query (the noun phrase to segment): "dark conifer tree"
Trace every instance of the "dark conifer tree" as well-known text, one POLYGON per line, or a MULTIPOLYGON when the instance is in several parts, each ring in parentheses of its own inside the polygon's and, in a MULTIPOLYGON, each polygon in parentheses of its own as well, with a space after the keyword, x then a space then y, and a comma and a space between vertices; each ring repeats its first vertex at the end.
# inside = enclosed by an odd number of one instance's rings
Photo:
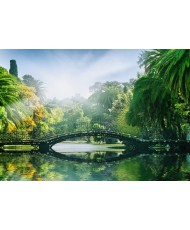
POLYGON ((17 67, 16 60, 10 60, 10 68, 9 73, 17 77, 18 77, 18 71, 17 67))

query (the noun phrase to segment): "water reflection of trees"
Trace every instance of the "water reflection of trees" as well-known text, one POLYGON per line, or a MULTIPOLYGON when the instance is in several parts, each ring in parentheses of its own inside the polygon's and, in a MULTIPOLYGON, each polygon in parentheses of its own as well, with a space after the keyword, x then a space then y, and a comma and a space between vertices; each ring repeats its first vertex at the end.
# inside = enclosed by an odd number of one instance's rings
POLYGON ((132 180, 130 181, 139 180, 145 181, 152 180, 154 181, 159 180, 190 180, 190 162, 189 155, 171 154, 145 154, 135 155, 119 161, 109 162, 102 162, 98 163, 94 162, 81 162, 59 159, 55 157, 38 153, 33 154, 25 153, 20 154, 16 153, 13 154, 3 153, 0 156, 0 180, 32 180, 39 181, 41 180, 46 181, 53 180, 55 181, 60 180, 67 180, 71 181, 86 180, 90 181, 95 180, 115 180, 119 181, 126 180, 132 180))
POLYGON ((55 164, 52 163, 54 162, 49 162, 43 157, 39 155, 32 155, 27 153, 17 154, 19 153, 9 154, 5 153, 7 154, 2 154, 0 157, 0 180, 34 180, 38 181, 43 180, 55 180, 56 178, 61 179, 62 179, 62 175, 60 175, 56 172, 55 168, 55 164))
MULTIPOLYGON (((115 171, 112 172, 116 174, 116 179, 123 180, 138 180, 147 181, 149 180, 154 181, 161 180, 159 181, 168 180, 186 180, 186 174, 184 174, 184 170, 182 168, 186 159, 186 155, 175 154, 171 155, 165 154, 144 154, 136 156, 133 158, 125 159, 122 163, 117 165, 115 171)), ((185 168, 190 171, 190 168, 185 168)))
MULTIPOLYGON (((87 161, 101 162, 105 162, 111 160, 109 161, 116 159, 120 156, 124 154, 123 153, 122 151, 112 152, 114 151, 94 151, 90 152, 82 153, 79 155, 81 160, 82 159, 83 159, 87 161)), ((75 156, 76 158, 78 157, 76 156, 75 156)))

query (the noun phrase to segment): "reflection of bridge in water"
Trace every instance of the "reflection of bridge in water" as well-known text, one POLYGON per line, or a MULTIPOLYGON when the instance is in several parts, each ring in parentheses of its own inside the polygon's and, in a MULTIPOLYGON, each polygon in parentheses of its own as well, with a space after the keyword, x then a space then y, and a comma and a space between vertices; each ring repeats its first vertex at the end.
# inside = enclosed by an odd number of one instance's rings
POLYGON ((190 141, 176 140, 147 140, 136 137, 131 135, 109 130, 109 129, 99 129, 95 130, 80 131, 69 133, 52 134, 46 135, 42 137, 30 138, 26 136, 16 133, 8 135, 0 135, 0 146, 1 148, 6 145, 31 145, 36 149, 42 152, 46 152, 53 151, 52 148, 55 144, 71 139, 75 138, 88 137, 105 137, 114 138, 119 140, 128 148, 132 150, 139 150, 148 149, 161 146, 165 148, 180 150, 190 150, 190 141))

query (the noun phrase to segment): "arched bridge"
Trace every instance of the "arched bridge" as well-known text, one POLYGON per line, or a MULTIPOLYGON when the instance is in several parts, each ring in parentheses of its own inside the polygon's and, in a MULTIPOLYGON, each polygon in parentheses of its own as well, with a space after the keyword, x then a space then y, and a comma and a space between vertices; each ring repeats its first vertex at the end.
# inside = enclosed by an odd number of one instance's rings
POLYGON ((47 144, 49 147, 50 148, 54 145, 63 141, 65 141, 69 139, 80 137, 84 137, 99 136, 114 138, 118 139, 124 143, 124 144, 129 143, 134 144, 138 142, 139 143, 142 141, 138 138, 134 136, 128 135, 130 134, 125 134, 117 132, 115 132, 107 130, 99 130, 95 131, 89 131, 77 132, 65 134, 61 134, 53 136, 47 137, 41 141, 43 141, 43 143, 47 143, 47 144))
POLYGON ((40 150, 41 151, 46 151, 52 150, 52 146, 63 141, 65 141, 69 139, 80 137, 89 137, 93 136, 99 137, 97 136, 103 137, 107 137, 119 139, 121 141, 126 145, 136 145, 136 144, 141 142, 141 140, 134 136, 128 135, 130 134, 125 134, 108 130, 99 130, 91 131, 93 130, 90 130, 86 131, 80 131, 71 133, 53 134, 46 135, 40 138, 30 139, 32 138, 16 135, 17 134, 5 136, 0 137, 0 146, 9 145, 31 145, 40 150))
POLYGON ((52 146, 63 141, 65 141, 69 139, 80 137, 85 137, 90 136, 88 137, 95 136, 115 138, 121 141, 127 147, 129 147, 133 149, 140 149, 140 150, 149 148, 155 146, 159 145, 167 147, 167 146, 173 149, 181 148, 182 149, 186 150, 186 149, 190 150, 190 141, 176 140, 147 140, 136 137, 138 136, 133 136, 129 134, 119 133, 121 132, 116 132, 108 130, 98 130, 94 131, 86 131, 70 133, 65 134, 61 134, 53 136, 48 136, 42 140, 42 144, 40 145, 40 149, 43 150, 52 150, 52 146))
POLYGON ((47 152, 52 150, 52 146, 63 141, 65 141, 69 139, 80 137, 91 136, 101 136, 114 138, 118 139, 123 142, 126 146, 130 146, 134 149, 138 149, 140 150, 149 148, 152 146, 160 145, 164 146, 168 146, 172 149, 179 149, 190 150, 190 141, 172 140, 146 140, 138 138, 138 137, 127 134, 125 134, 108 130, 97 130, 93 131, 90 130, 86 131, 80 131, 71 133, 67 133, 51 135, 47 135, 41 138, 37 138, 33 139, 26 137, 28 138, 18 136, 15 134, 11 136, 9 135, 7 139, 5 135, 1 136, 0 137, 0 148, 1 148, 5 145, 31 145, 36 149, 40 150, 42 152, 47 152))

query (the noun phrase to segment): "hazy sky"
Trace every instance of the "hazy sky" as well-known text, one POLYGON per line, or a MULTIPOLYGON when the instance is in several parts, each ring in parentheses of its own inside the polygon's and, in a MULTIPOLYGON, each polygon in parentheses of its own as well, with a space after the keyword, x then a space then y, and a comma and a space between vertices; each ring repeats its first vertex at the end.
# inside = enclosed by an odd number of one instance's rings
POLYGON ((19 78, 26 74, 32 75, 36 79, 43 81, 45 84, 47 98, 51 98, 56 97, 61 99, 74 96, 77 94, 86 97, 90 96, 89 90, 89 86, 93 85, 97 81, 101 82, 112 81, 126 82, 131 78, 136 78, 137 72, 140 71, 139 67, 137 63, 138 57, 142 50, 101 50, 78 50, 52 50, 19 50, 13 49, 15 50, 0 50, 0 66, 4 67, 9 70, 10 60, 14 58, 17 62, 19 78))

